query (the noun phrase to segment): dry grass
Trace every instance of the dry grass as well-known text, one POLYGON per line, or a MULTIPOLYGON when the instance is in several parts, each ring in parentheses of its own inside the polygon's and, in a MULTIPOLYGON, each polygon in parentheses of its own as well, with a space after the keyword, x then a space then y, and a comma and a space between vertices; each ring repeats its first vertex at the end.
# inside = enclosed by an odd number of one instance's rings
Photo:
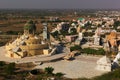
MULTIPOLYGON (((15 20, 17 19, 11 19, 13 20, 10 19, 8 20, 0 20, 0 31, 6 32, 7 31, 23 31, 24 24, 29 20, 31 19, 19 19, 15 20)), ((41 32, 43 27, 42 28, 42 24, 41 23, 42 19, 33 19, 31 20, 38 21, 38 24, 36 24, 37 28, 37 32, 41 32)), ((71 20, 76 19, 79 17, 76 17, 64 16, 59 18, 62 20, 66 20, 73 21, 71 20)), ((53 25, 48 25, 48 29, 51 31, 53 27, 51 26, 53 25)), ((49 19, 49 17, 46 19, 44 20, 47 20, 49 19)), ((46 15, 46 17, 47 17, 47 16, 46 15)))

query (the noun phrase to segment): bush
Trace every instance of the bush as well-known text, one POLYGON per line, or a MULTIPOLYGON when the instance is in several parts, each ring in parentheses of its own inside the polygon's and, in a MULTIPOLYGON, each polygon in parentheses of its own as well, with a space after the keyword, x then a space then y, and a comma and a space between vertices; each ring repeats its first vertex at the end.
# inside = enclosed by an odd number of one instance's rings
POLYGON ((15 69, 15 63, 11 63, 7 65, 6 66, 5 70, 7 74, 13 74, 15 69))
POLYGON ((71 31, 70 35, 73 35, 77 34, 77 30, 74 28, 72 28, 71 31))
POLYGON ((101 49, 98 49, 96 53, 99 55, 105 55, 105 53, 104 49, 100 48, 101 49))
POLYGON ((56 31, 50 34, 55 38, 58 38, 59 35, 58 31, 56 31))
POLYGON ((70 51, 79 50, 81 50, 81 47, 77 45, 70 47, 70 51))
POLYGON ((50 67, 46 67, 45 70, 46 73, 49 74, 53 74, 54 68, 50 67))
POLYGON ((66 31, 64 30, 60 30, 61 35, 65 36, 69 34, 67 30, 66 31))
POLYGON ((18 35, 19 32, 17 31, 7 31, 6 34, 11 35, 18 35))
POLYGON ((6 43, 6 41, 2 41, 4 42, 0 42, 0 46, 4 46, 6 43))
POLYGON ((39 73, 37 69, 33 69, 35 70, 30 71, 31 74, 36 75, 39 73))
POLYGON ((76 45, 71 47, 70 46, 70 51, 73 51, 78 50, 82 52, 82 53, 95 55, 105 55, 105 53, 104 49, 100 48, 98 50, 89 48, 84 48, 83 50, 80 46, 76 45))
POLYGON ((84 53, 89 54, 95 54, 96 50, 95 52, 95 49, 88 48, 84 48, 83 51, 84 53))
POLYGON ((39 75, 39 77, 38 75, 36 80, 43 80, 43 76, 39 75))
POLYGON ((100 55, 105 55, 105 53, 104 49, 101 48, 97 50, 95 49, 87 48, 82 49, 83 52, 87 54, 100 55))
POLYGON ((59 72, 55 74, 55 76, 60 78, 61 77, 64 75, 63 73, 59 72))
POLYGON ((6 63, 4 61, 0 61, 0 67, 4 66, 6 63))

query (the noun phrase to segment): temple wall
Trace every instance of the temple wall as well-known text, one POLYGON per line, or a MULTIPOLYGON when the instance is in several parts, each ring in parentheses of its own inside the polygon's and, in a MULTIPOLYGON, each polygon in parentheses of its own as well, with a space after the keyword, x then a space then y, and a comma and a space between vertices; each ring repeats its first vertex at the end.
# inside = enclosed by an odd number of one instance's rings
POLYGON ((32 44, 27 47, 30 49, 40 49, 38 50, 48 48, 48 44, 32 44))
POLYGON ((28 54, 35 56, 33 55, 39 55, 43 54, 43 50, 29 50, 28 54))
POLYGON ((43 49, 43 53, 44 55, 48 55, 51 51, 51 49, 43 49))

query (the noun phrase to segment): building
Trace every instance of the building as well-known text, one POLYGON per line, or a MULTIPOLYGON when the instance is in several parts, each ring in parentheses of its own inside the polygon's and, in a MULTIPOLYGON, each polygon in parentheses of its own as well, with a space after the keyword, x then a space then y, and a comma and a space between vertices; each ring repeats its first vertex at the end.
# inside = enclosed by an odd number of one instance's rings
POLYGON ((49 49, 48 45, 49 47, 48 43, 42 43, 40 38, 31 34, 29 35, 23 35, 19 38, 18 38, 12 42, 7 44, 6 47, 7 52, 6 56, 8 57, 17 58, 22 58, 28 56, 32 56, 37 55, 44 54, 43 51, 45 49, 49 49))
POLYGON ((43 23, 44 28, 43 29, 43 40, 48 40, 49 38, 49 36, 47 28, 47 23, 43 23))
POLYGON ((67 41, 68 42, 72 42, 76 40, 78 36, 79 35, 66 35, 65 37, 67 41))
MULTIPOLYGON (((50 46, 50 43, 46 41, 41 39, 40 36, 34 35, 35 29, 33 32, 32 29, 34 28, 31 28, 35 26, 31 25, 30 24, 32 23, 28 24, 27 27, 25 24, 24 33, 24 34, 20 36, 16 39, 14 41, 10 42, 7 44, 6 45, 6 49, 7 53, 5 54, 7 57, 16 58, 22 58, 27 56, 42 55, 44 54, 47 55, 51 52, 53 48, 48 47, 50 46)), ((43 39, 48 39, 46 34, 45 37, 43 34, 43 39)), ((45 28, 45 32, 48 33, 46 32, 47 30, 45 26, 45 28)))

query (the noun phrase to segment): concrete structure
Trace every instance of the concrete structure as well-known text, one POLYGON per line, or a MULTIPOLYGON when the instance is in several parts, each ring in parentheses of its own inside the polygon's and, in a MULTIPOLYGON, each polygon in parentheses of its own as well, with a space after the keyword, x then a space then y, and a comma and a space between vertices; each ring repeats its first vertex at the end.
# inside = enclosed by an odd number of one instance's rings
POLYGON ((44 54, 43 48, 44 49, 48 49, 48 45, 49 47, 48 43, 42 44, 41 45, 41 41, 39 37, 35 37, 34 35, 30 34, 28 35, 23 35, 19 38, 18 38, 14 41, 10 43, 9 42, 6 46, 7 53, 6 56, 8 57, 17 58, 21 58, 26 56, 30 56, 44 54))
POLYGON ((47 27, 47 23, 43 23, 44 28, 43 29, 43 40, 47 40, 49 37, 47 27))
MULTIPOLYGON (((41 36, 38 36, 34 35, 35 29, 32 31, 32 27, 31 29, 32 25, 34 29, 34 25, 30 24, 32 23, 34 22, 32 22, 26 25, 25 26, 24 34, 20 36, 16 39, 14 41, 10 42, 6 45, 7 54, 6 55, 7 57, 16 58, 22 58, 27 56, 42 55, 40 54, 48 55, 52 50, 53 49, 48 46, 50 46, 50 42, 47 41, 48 37, 47 33, 47 29, 46 24, 44 24, 44 28, 43 35, 44 33, 43 38, 43 42, 40 37, 41 36)), ((54 53, 53 51, 51 54, 54 53)))
POLYGON ((94 45, 100 45, 100 36, 95 35, 93 36, 94 38, 94 45))
POLYGON ((101 28, 97 28, 95 32, 95 35, 93 36, 94 38, 94 45, 100 45, 100 38, 101 32, 101 28))
POLYGON ((76 40, 77 39, 77 35, 69 35, 65 36, 65 37, 68 42, 72 42, 76 40))
POLYGON ((108 57, 105 56, 101 58, 97 61, 97 67, 96 68, 97 70, 106 71, 111 71, 112 68, 111 61, 108 57))

